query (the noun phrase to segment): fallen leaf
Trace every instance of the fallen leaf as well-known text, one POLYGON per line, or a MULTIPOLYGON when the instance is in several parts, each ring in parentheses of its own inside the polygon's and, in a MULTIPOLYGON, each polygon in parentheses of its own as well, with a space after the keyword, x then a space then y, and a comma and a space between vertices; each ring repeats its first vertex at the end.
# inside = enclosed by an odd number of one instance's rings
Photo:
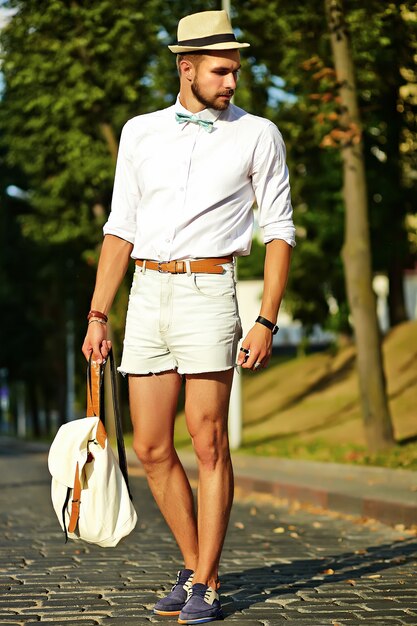
POLYGON ((294 532, 291 532, 290 535, 292 538, 299 538, 299 537, 298 533, 294 532))
POLYGON ((257 514, 257 509, 256 507, 252 507, 250 510, 250 515, 252 516, 256 516, 257 514))
POLYGON ((364 578, 373 579, 377 579, 382 577, 381 574, 376 574, 372 575, 364 576, 364 578))
POLYGON ((332 575, 336 572, 333 569, 329 568, 325 570, 324 569, 323 574, 328 575, 332 575))
POLYGON ((314 528, 320 528, 322 527, 322 523, 315 521, 317 522, 315 522, 312 524, 314 528))
POLYGON ((294 525, 289 525, 288 528, 289 530, 293 530, 293 531, 297 530, 297 527, 294 525))
POLYGON ((237 522, 233 525, 237 528, 240 529, 244 529, 245 527, 245 525, 241 522, 237 522))
POLYGON ((346 583, 350 584, 352 586, 356 586, 356 581, 352 579, 348 579, 347 581, 346 579, 346 583))
POLYGON ((281 527, 278 527, 273 530, 274 533, 280 534, 285 532, 285 528, 281 527))

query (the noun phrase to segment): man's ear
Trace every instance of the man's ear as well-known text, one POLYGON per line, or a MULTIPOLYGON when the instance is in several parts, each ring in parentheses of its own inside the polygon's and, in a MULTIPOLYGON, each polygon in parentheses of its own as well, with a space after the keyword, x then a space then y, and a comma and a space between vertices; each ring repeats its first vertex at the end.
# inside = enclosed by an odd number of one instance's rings
POLYGON ((186 59, 182 59, 180 63, 180 67, 181 75, 185 77, 187 81, 192 81, 194 77, 195 73, 195 68, 193 64, 190 60, 186 59))

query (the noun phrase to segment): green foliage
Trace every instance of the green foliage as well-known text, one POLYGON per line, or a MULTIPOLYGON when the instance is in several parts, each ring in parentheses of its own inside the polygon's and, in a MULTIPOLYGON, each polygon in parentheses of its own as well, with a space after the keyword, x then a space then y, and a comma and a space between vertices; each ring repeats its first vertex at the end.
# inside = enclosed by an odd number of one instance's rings
POLYGON ((150 106, 149 90, 141 81, 152 59, 149 50, 158 51, 158 29, 153 19, 157 6, 153 0, 144 0, 140 6, 132 0, 116 8, 112 1, 81 3, 56 0, 41 5, 33 0, 9 1, 5 6, 19 9, 0 36, 3 56, 2 70, 6 87, 0 110, 0 124, 2 131, 2 145, 7 147, 7 164, 25 173, 33 211, 22 216, 23 233, 38 241, 58 244, 83 237, 87 241, 97 241, 108 210, 118 138, 122 126, 126 119, 150 106))
POLYGON ((239 280, 243 280, 259 278, 263 278, 263 271, 265 255, 265 245, 255 238, 253 239, 250 255, 238 258, 237 263, 237 273, 239 280))

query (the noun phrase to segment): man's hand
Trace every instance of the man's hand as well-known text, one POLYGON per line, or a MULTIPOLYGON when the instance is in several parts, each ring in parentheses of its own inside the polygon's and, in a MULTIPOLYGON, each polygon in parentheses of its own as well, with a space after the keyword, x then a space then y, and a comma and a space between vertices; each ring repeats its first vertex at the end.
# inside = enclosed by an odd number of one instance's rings
POLYGON ((107 325, 97 322, 95 322, 88 325, 87 333, 82 347, 82 351, 88 362, 91 354, 93 360, 100 364, 106 359, 111 348, 111 342, 107 340, 107 325))
POLYGON ((267 367, 272 353, 272 334, 270 330, 264 326, 256 323, 249 332, 242 342, 242 346, 238 356, 237 364, 242 366, 244 368, 255 370, 267 367))

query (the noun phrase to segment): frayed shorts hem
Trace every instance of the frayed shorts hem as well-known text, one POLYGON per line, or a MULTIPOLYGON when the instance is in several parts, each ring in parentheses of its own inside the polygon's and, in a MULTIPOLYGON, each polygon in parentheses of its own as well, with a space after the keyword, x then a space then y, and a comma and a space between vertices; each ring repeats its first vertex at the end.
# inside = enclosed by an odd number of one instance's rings
POLYGON ((226 367, 216 368, 210 368, 210 370, 205 369, 203 370, 194 370, 187 368, 183 371, 180 371, 177 367, 165 368, 159 370, 155 369, 151 371, 147 370, 141 371, 124 371, 119 366, 118 371, 121 375, 125 377, 130 375, 134 376, 147 375, 155 375, 169 372, 173 371, 177 372, 180 376, 199 374, 206 374, 216 372, 228 371, 229 370, 237 367, 237 365, 231 365, 226 367))

